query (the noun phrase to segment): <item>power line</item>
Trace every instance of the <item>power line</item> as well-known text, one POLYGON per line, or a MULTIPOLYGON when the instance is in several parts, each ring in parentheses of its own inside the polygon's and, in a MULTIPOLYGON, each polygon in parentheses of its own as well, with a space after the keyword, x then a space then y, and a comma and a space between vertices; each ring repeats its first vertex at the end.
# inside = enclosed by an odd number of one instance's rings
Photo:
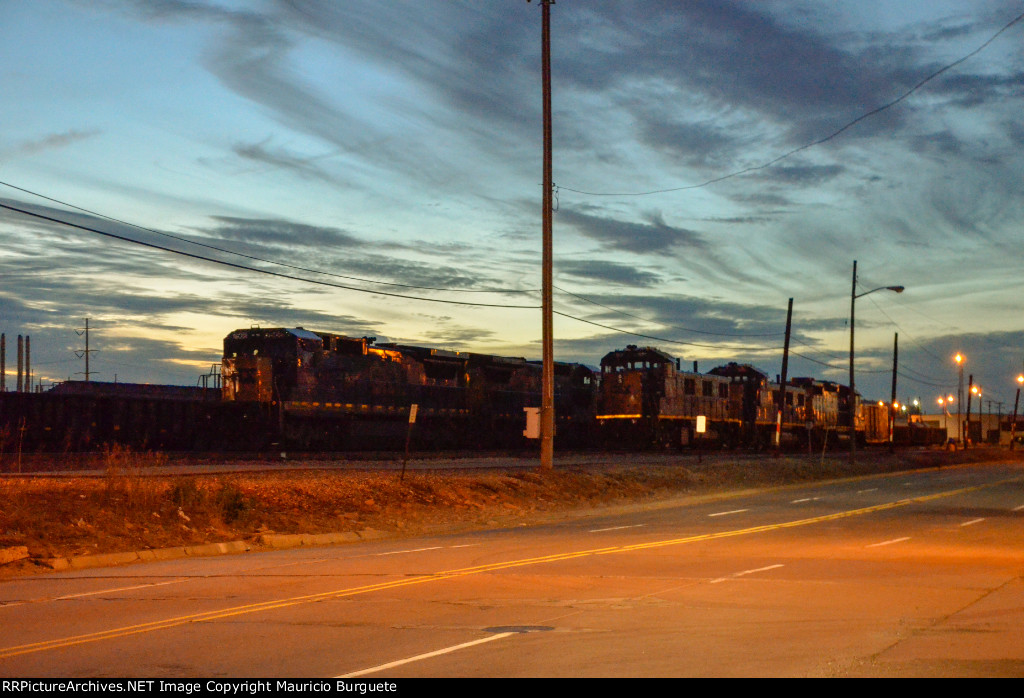
POLYGON ((308 268, 246 254, 182 237, 129 222, 20 187, 0 180, 0 185, 100 218, 177 241, 263 263, 271 264, 309 273, 319 274, 331 277, 387 286, 458 293, 486 293, 517 294, 534 293, 538 289, 459 289, 424 286, 368 279, 308 268))
POLYGON ((330 282, 305 278, 264 269, 256 268, 190 253, 138 240, 63 220, 0 203, 0 208, 20 213, 31 217, 74 228, 137 245, 245 271, 254 272, 290 280, 377 295, 430 302, 468 306, 517 309, 538 309, 540 306, 498 304, 431 298, 366 289, 330 282))
POLYGON ((946 65, 927 76, 895 99, 876 108, 862 114, 828 135, 815 141, 799 146, 763 164, 744 168, 697 184, 640 192, 593 192, 580 190, 560 185, 561 189, 588 196, 643 196, 702 188, 726 180, 756 171, 766 169, 798 153, 832 140, 858 123, 878 114, 902 102, 929 82, 984 50, 999 36, 1024 18, 1024 13, 1021 13, 996 32, 977 48, 953 62, 946 65))

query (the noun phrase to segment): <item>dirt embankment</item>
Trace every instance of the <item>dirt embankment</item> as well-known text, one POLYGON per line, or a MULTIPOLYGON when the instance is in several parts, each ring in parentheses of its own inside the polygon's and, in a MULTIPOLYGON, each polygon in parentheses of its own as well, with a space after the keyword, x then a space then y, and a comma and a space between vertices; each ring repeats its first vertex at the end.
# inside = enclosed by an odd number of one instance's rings
MULTIPOLYGON (((690 495, 987 460, 1020 458, 1020 454, 980 449, 966 452, 921 451, 895 454, 864 451, 852 467, 846 454, 826 457, 723 455, 606 456, 581 458, 575 463, 544 472, 527 466, 460 471, 452 461, 432 461, 430 470, 410 470, 402 479, 396 470, 374 469, 370 462, 355 470, 350 463, 315 461, 294 464, 286 471, 164 475, 150 474, 168 463, 166 456, 120 452, 105 454, 101 475, 25 476, 0 469, 0 550, 24 549, 28 557, 0 566, 0 574, 31 572, 43 560, 104 553, 169 548, 225 541, 256 540, 268 533, 316 534, 355 531, 400 535, 512 525, 550 515, 690 495)), ((63 464, 54 461, 39 469, 55 471, 63 464)))

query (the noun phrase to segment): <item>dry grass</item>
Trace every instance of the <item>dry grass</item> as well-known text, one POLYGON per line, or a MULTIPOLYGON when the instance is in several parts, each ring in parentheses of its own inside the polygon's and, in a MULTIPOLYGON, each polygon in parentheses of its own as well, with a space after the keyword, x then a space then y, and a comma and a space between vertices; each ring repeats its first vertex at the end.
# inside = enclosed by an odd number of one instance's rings
MULTIPOLYGON (((0 548, 26 545, 32 558, 59 557, 255 538, 261 533, 320 533, 373 529, 399 534, 508 525, 548 514, 730 489, 784 484, 1009 456, 1008 452, 919 452, 911 455, 861 454, 857 468, 851 468, 845 455, 828 458, 706 456, 699 462, 691 455, 663 458, 659 464, 626 466, 594 465, 543 472, 527 469, 475 471, 415 471, 400 479, 396 472, 317 469, 213 475, 154 476, 146 474, 151 468, 168 464, 166 456, 113 449, 102 455, 102 477, 30 477, 9 472, 0 478, 0 548)), ((7 572, 19 566, 5 565, 7 572)))

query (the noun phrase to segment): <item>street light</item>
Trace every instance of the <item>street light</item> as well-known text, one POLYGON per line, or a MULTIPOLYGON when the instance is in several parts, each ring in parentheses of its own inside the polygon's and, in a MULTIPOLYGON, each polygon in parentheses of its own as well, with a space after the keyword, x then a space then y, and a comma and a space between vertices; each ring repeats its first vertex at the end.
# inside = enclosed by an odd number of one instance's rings
POLYGON ((948 418, 949 416, 948 405, 954 402, 954 396, 949 395, 944 398, 940 396, 937 401, 940 406, 942 407, 944 415, 944 427, 948 441, 948 418))
POLYGON ((961 417, 961 405, 964 398, 963 375, 963 363, 965 359, 959 352, 953 357, 958 367, 958 382, 957 405, 957 418, 958 438, 961 448, 965 447, 964 429, 961 417))
POLYGON ((981 386, 973 383, 973 377, 968 381, 971 383, 970 394, 968 397, 967 418, 966 416, 968 438, 970 438, 970 411, 972 396, 976 396, 978 404, 979 426, 979 443, 984 443, 984 420, 982 396, 982 390, 981 386))
MULTIPOLYGON (((1010 450, 1012 451, 1014 447, 1015 431, 1020 397, 1021 387, 1017 388, 1013 416, 1011 424, 1010 439, 1010 450)), ((1022 374, 1017 377, 1018 386, 1024 386, 1024 374, 1022 374)))
POLYGON ((857 261, 853 260, 853 267, 851 297, 850 328, 849 386, 850 390, 850 438, 851 442, 850 459, 851 464, 855 464, 856 452, 856 442, 855 419, 857 408, 857 400, 855 386, 854 364, 855 346, 854 340, 855 328, 855 300, 859 298, 881 290, 888 290, 898 293, 904 292, 904 286, 883 286, 858 294, 856 290, 857 284, 857 261))

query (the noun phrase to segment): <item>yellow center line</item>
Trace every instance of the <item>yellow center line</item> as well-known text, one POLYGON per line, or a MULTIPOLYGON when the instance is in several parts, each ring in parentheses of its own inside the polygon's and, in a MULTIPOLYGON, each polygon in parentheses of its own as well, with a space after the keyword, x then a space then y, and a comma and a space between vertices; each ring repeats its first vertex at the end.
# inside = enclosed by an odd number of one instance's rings
POLYGON ((971 492, 1020 480, 1013 478, 1006 480, 824 515, 791 521, 650 542, 590 549, 493 563, 427 574, 420 576, 331 591, 242 605, 229 608, 184 615, 151 622, 125 626, 97 632, 14 646, 0 649, 0 659, 171 628, 191 623, 207 622, 225 618, 410 586, 426 583, 526 566, 570 560, 590 556, 630 552, 753 534, 809 525, 868 514, 971 492))

